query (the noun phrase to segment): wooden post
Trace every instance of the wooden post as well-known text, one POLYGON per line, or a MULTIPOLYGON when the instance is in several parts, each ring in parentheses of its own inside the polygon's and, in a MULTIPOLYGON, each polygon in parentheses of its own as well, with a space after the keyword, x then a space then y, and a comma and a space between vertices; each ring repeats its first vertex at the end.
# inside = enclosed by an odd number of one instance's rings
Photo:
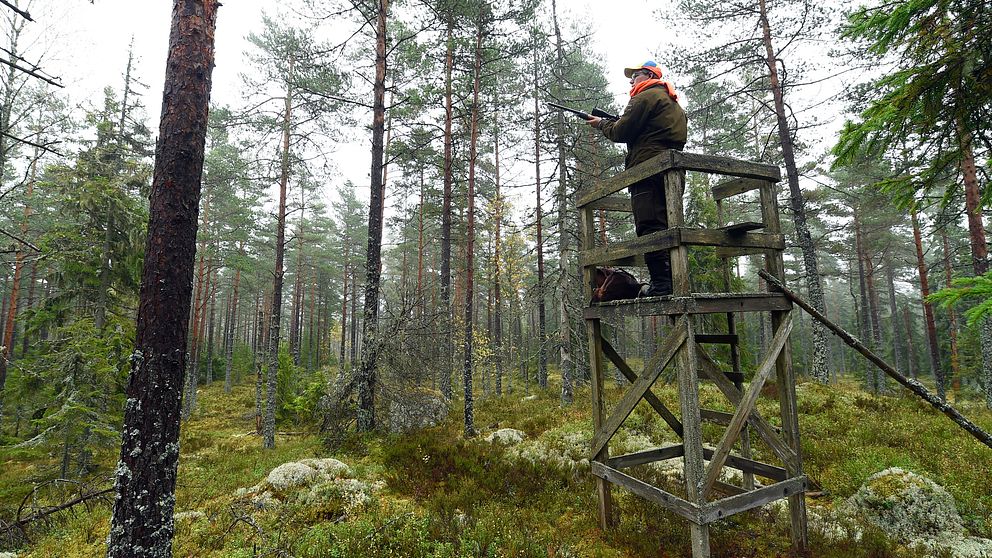
MULTIPOLYGON (((680 352, 678 364, 678 385, 682 418, 684 451, 684 476, 687 501, 698 506, 705 504, 702 488, 705 474, 704 470, 698 377, 694 337, 694 318, 692 314, 685 314, 686 342, 680 352)), ((664 176, 669 227, 681 227, 685 223, 682 199, 685 180, 685 171, 667 171, 664 176)), ((688 264, 687 246, 681 244, 670 251, 673 283, 673 296, 678 297, 691 297, 688 264)), ((710 558, 709 527, 704 524, 690 523, 691 542, 693 558, 710 558)))
MULTIPOLYGON (((796 405, 795 378, 792 366, 791 348, 787 342, 780 353, 776 364, 776 368, 783 436, 797 457, 794 466, 786 465, 790 477, 799 477, 803 475, 802 459, 799 434, 798 413, 796 405)), ((808 546, 807 531, 807 519, 804 492, 799 492, 789 496, 789 504, 793 550, 801 554, 806 552, 808 546)), ((759 188, 762 214, 766 232, 777 233, 781 231, 775 183, 767 182, 759 188)), ((768 250, 765 257, 767 271, 784 283, 784 264, 781 251, 768 250)), ((771 314, 773 334, 778 332, 788 317, 789 311, 773 311, 771 314)))
MULTIPOLYGON (((601 320, 597 319, 586 319, 586 325, 590 358, 590 366, 592 395, 594 435, 602 430, 605 420, 605 404, 603 396, 604 382, 604 369, 601 320)), ((611 487, 609 481, 598 477, 596 481, 599 505, 599 518, 601 527, 605 530, 615 526, 617 521, 613 511, 611 487)), ((584 208, 580 212, 580 221, 583 249, 595 248, 595 232, 592 209, 584 208)), ((587 266, 582 269, 585 286, 583 290, 584 303, 588 303, 592 298, 595 270, 595 266, 587 266)), ((609 458, 608 442, 594 457, 594 461, 605 463, 609 458)))

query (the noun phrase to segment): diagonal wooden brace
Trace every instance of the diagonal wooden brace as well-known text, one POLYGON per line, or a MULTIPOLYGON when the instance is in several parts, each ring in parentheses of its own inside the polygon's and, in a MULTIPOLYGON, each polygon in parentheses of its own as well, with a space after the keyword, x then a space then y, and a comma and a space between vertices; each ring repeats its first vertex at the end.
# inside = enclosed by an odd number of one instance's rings
MULTIPOLYGON (((762 439, 785 465, 790 470, 796 470, 799 462, 798 456, 778 434, 775 430, 756 410, 752 409, 748 418, 749 424, 753 426, 762 439)), ((743 395, 730 380, 726 378, 722 372, 701 346, 697 345, 697 352, 701 372, 705 374, 735 406, 739 406, 743 395)))
POLYGON ((765 382, 770 376, 775 367, 779 355, 789 339, 792 327, 792 320, 787 316, 785 321, 778 330, 772 341, 770 349, 755 374, 737 408, 722 438, 715 451, 707 471, 703 489, 704 498, 709 495, 748 417, 753 410, 765 382))
POLYGON ((592 454, 593 458, 598 455, 660 375, 662 371, 671 361, 688 338, 687 320, 683 317, 678 321, 665 341, 646 366, 644 373, 640 375, 614 409, 600 431, 595 433, 592 443, 592 454))
MULTIPOLYGON (((644 399, 652 406, 679 437, 683 437, 683 427, 681 422, 650 389, 644 395, 644 399)), ((632 383, 636 381, 638 376, 623 359, 615 349, 604 339, 602 342, 604 354, 613 362, 624 376, 632 383)))

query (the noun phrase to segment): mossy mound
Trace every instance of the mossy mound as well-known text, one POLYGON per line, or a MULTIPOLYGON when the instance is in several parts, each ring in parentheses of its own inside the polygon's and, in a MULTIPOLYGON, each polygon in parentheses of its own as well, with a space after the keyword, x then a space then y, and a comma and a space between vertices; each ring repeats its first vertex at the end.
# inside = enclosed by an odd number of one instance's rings
POLYGON ((946 489, 925 477, 898 467, 893 467, 879 472, 868 478, 864 484, 845 504, 844 512, 869 523, 897 541, 930 556, 950 556, 954 558, 992 558, 992 540, 968 537, 954 499, 946 489))

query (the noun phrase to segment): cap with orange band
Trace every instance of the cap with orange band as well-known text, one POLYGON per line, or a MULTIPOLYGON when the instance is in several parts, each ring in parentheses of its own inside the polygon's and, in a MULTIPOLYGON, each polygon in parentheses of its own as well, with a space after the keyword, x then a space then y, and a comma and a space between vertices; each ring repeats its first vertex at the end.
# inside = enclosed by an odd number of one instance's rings
POLYGON ((660 79, 662 76, 662 72, 658 64, 650 59, 639 66, 625 68, 624 73, 625 77, 630 78, 634 72, 645 70, 654 74, 654 77, 660 79))

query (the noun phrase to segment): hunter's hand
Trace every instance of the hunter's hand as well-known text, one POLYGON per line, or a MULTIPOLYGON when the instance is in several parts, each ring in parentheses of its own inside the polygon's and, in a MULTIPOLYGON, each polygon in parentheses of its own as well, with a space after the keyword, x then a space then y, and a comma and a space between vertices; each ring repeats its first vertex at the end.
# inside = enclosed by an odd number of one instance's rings
POLYGON ((602 119, 598 117, 591 117, 585 121, 585 122, 594 128, 600 128, 600 126, 602 119))

